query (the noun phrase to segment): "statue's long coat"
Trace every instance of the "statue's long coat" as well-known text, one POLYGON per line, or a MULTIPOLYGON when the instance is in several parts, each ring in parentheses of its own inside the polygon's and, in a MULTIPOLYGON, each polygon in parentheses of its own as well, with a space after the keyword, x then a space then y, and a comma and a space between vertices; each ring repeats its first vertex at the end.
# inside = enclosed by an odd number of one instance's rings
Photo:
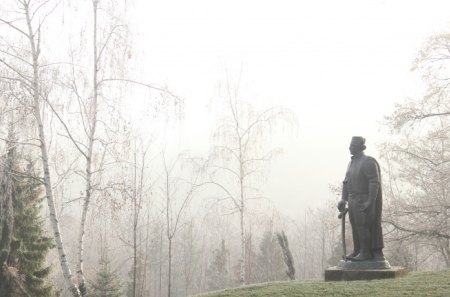
POLYGON ((352 227, 355 247, 360 246, 355 238, 357 236, 356 231, 357 225, 367 224, 371 234, 371 249, 379 249, 384 247, 381 224, 382 204, 381 174, 378 162, 373 158, 362 153, 353 156, 348 166, 343 187, 343 199, 349 201, 349 216, 352 227), (364 202, 370 197, 369 191, 377 190, 376 197, 371 209, 365 212, 362 211, 364 202))

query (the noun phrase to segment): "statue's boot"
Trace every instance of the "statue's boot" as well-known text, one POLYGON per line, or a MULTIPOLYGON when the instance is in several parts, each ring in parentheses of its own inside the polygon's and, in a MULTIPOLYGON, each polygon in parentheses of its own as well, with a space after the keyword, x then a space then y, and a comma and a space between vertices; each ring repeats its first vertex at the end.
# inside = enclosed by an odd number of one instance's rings
POLYGON ((352 227, 353 246, 353 252, 347 255, 346 258, 347 260, 351 260, 359 254, 360 250, 360 246, 358 232, 356 227, 352 227))
POLYGON ((347 255, 346 254, 346 259, 351 260, 359 254, 359 250, 354 250, 353 252, 347 255))
POLYGON ((360 249, 360 251, 357 256, 354 257, 350 260, 355 261, 363 261, 370 260, 373 258, 372 254, 370 250, 371 242, 371 237, 369 228, 368 228, 364 226, 359 226, 357 232, 358 230, 358 234, 360 249))
POLYGON ((384 261, 386 260, 384 255, 382 249, 375 249, 372 251, 373 257, 373 259, 376 261, 384 261))
POLYGON ((356 256, 350 259, 353 261, 365 261, 370 260, 372 259, 372 255, 368 249, 361 249, 360 253, 356 256))

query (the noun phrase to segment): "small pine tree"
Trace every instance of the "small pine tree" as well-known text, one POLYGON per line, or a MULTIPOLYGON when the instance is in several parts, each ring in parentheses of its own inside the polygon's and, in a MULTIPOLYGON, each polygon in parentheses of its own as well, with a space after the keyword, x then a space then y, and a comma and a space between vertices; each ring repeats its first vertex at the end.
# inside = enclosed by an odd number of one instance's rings
POLYGON ((24 178, 19 176, 32 174, 30 171, 25 174, 15 174, 13 181, 13 211, 14 215, 13 238, 10 245, 8 257, 6 261, 7 269, 13 273, 15 279, 14 283, 5 279, 5 275, 0 275, 0 290, 2 293, 1 297, 20 297, 24 296, 35 297, 50 297, 53 293, 53 287, 48 278, 51 268, 45 265, 45 261, 48 251, 54 247, 52 239, 46 236, 43 229, 43 222, 40 216, 40 205, 43 198, 41 195, 41 184, 32 178, 24 178))
POLYGON ((292 254, 290 250, 288 240, 286 235, 284 231, 280 232, 277 232, 277 236, 278 242, 283 252, 283 258, 285 263, 287 267, 286 273, 290 280, 295 280, 295 273, 294 262, 292 254))
POLYGON ((222 240, 220 248, 214 250, 212 262, 208 265, 208 271, 207 275, 208 279, 207 281, 209 290, 216 290, 226 288, 229 284, 228 262, 229 252, 225 245, 225 241, 222 240))
POLYGON ((99 262, 100 269, 97 273, 95 281, 91 284, 91 297, 120 297, 124 296, 119 278, 115 272, 111 270, 110 263, 109 259, 106 252, 103 253, 99 262))
POLYGON ((283 270, 284 270, 283 255, 282 250, 278 244, 276 236, 270 231, 265 231, 262 239, 259 246, 259 252, 257 258, 257 277, 259 282, 264 282, 280 280, 284 280, 286 276, 283 270))

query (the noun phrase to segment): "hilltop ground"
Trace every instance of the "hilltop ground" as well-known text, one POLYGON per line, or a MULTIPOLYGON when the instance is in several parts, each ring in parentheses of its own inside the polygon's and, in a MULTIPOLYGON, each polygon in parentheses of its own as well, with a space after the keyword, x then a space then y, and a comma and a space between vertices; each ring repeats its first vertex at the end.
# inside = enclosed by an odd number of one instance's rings
POLYGON ((340 297, 361 297, 366 296, 375 297, 406 296, 416 297, 420 296, 445 297, 450 297, 450 270, 448 271, 411 273, 402 278, 386 280, 340 282, 309 281, 303 282, 285 282, 267 283, 255 285, 251 285, 240 288, 230 289, 199 295, 198 297, 274 297, 280 296, 291 297, 323 297, 327 296, 340 297))

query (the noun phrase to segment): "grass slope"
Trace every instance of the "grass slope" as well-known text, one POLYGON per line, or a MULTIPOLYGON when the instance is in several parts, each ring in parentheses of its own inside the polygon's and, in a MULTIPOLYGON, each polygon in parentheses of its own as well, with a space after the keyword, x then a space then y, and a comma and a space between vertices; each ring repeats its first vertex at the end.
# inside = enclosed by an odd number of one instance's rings
POLYGON ((433 272, 411 273, 404 277, 396 279, 384 280, 341 282, 328 282, 320 281, 298 282, 286 282, 266 283, 258 285, 251 285, 240 288, 226 290, 205 294, 197 295, 203 297, 284 297, 298 297, 302 296, 309 297, 322 297, 326 296, 341 297, 349 297, 353 296, 362 297, 367 296, 374 297, 401 296, 416 297, 420 296, 445 297, 450 297, 450 271, 443 271, 441 272, 433 272))

